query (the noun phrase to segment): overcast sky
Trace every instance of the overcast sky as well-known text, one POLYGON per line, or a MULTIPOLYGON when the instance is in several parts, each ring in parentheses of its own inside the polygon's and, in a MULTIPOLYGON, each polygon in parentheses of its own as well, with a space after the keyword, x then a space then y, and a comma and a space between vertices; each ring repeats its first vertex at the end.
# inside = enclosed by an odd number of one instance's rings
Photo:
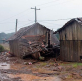
POLYGON ((41 10, 37 10, 37 22, 38 22, 43 25, 49 28, 54 30, 54 31, 63 26, 66 22, 70 20, 69 18, 73 18, 82 17, 82 0, 0 0, 0 32, 10 33, 15 31, 15 23, 17 18, 18 20, 18 30, 23 27, 30 25, 34 23, 35 16, 35 12, 32 8, 31 10, 31 6, 33 9, 36 5, 37 9, 41 8, 39 9, 41 10), (67 20, 62 20, 65 19, 67 20))

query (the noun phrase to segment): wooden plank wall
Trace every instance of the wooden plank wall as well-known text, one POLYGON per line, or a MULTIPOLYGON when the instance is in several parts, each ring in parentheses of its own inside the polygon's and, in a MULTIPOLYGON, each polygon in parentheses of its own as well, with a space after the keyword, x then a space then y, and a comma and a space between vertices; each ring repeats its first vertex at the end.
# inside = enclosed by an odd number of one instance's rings
POLYGON ((82 40, 82 25, 80 25, 80 24, 75 22, 75 23, 72 24, 68 26, 62 30, 61 29, 60 36, 60 40, 82 40))
POLYGON ((66 61, 78 61, 79 63, 80 59, 80 56, 82 56, 82 49, 81 51, 82 47, 82 41, 77 41, 73 40, 75 41, 60 41, 60 52, 61 60, 66 61))
POLYGON ((82 49, 81 51, 82 47, 82 25, 81 25, 78 23, 74 22, 74 23, 66 27, 65 29, 61 30, 60 35, 60 52, 61 60, 66 61, 80 61, 80 56, 82 56, 82 49))
POLYGON ((16 56, 19 56, 19 51, 18 47, 19 49, 18 45, 18 41, 16 40, 12 40, 14 41, 9 41, 10 48, 10 52, 16 56))

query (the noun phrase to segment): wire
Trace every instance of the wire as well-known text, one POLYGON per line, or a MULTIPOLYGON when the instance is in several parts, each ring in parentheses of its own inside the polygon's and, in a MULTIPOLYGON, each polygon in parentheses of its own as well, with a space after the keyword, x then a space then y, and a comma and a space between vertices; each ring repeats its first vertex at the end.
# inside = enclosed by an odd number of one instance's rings
MULTIPOLYGON (((61 19, 51 20, 38 20, 39 22, 43 22, 47 23, 51 24, 53 24, 48 22, 48 21, 62 21, 65 20, 74 19, 72 18, 67 18, 65 19, 61 19), (44 22, 46 21, 47 21, 47 22, 44 22)), ((0 23, 0 24, 4 24, 5 23, 5 24, 16 23, 14 22, 4 22, 4 23, 0 23)), ((31 21, 34 22, 34 20, 27 19, 29 20, 27 21, 31 21)), ((28 22, 26 21, 19 21, 19 23, 22 22, 28 22)))
POLYGON ((54 25, 58 25, 62 26, 63 25, 52 23, 44 21, 41 22, 46 23, 54 25))
MULTIPOLYGON (((45 21, 60 21, 60 20, 68 20, 68 19, 73 19, 73 18, 66 18, 66 19, 56 19, 56 20, 38 20, 42 22, 49 23, 50 24, 49 22, 45 22, 45 21)), ((28 25, 28 24, 34 23, 34 21, 30 20, 31 22, 27 24, 24 24, 24 25, 20 26, 20 28, 25 26, 25 25, 28 25)), ((59 25, 59 24, 54 24, 54 25, 59 25)), ((5 30, 5 31, 10 31, 10 30, 5 30)), ((22 22, 22 21, 21 21, 22 22)), ((24 22, 25 22, 25 21, 24 22)), ((27 21, 26 21, 27 22, 27 21)), ((52 23, 51 24, 52 24, 52 23)), ((19 28, 19 27, 18 28, 19 28)), ((13 29, 12 29, 13 30, 13 29)), ((1 31, 0 32, 1 32, 1 31)))
MULTIPOLYGON (((19 18, 23 18, 21 17, 25 18, 23 17, 27 18, 25 17, 28 15, 32 15, 30 14, 26 14, 27 15, 26 16, 24 16, 25 14, 21 15, 23 16, 17 17, 19 18)), ((33 11, 29 12, 27 13, 30 13, 35 12, 33 11)))
POLYGON ((30 9, 30 8, 27 9, 19 13, 8 18, 1 21, 0 22, 8 20, 11 18, 12 18, 20 14, 21 14, 30 9))
MULTIPOLYGON (((61 20, 69 20, 69 19, 73 19, 73 18, 67 18, 67 19, 57 19, 57 20, 38 20, 39 22, 43 22, 44 21, 45 22, 45 21, 61 21, 61 20)), ((9 24, 9 23, 15 23, 15 22, 4 22, 4 23, 0 23, 0 24, 4 24, 5 23, 5 24, 9 24)), ((34 22, 34 20, 30 20, 29 18, 28 21, 31 21, 34 22)), ((19 21, 19 24, 20 22, 27 22, 27 21, 19 21)), ((47 23, 47 22, 46 22, 47 23)), ((48 23, 49 23, 49 22, 48 23)))
MULTIPOLYGON (((71 2, 69 1, 65 1, 57 4, 44 7, 44 9, 48 7, 59 5, 67 2, 71 2)), ((73 1, 75 0, 70 0, 73 1)))
MULTIPOLYGON (((4 22, 4 23, 0 23, 0 24, 4 24, 5 23, 5 24, 16 23, 14 22, 4 22)), ((27 21, 33 21, 34 23, 34 20, 27 19, 29 20, 27 21)), ((28 22, 26 21, 17 21, 20 22, 28 22)))
MULTIPOLYGON (((74 18, 66 18, 66 19, 56 19, 56 20, 38 20, 39 22, 45 22, 45 23, 49 23, 50 24, 48 21, 63 21, 64 20, 74 19, 74 18), (47 21, 47 22, 44 21, 47 21)), ((5 23, 5 24, 9 24, 9 23, 15 23, 15 22, 4 22, 4 23, 0 23, 0 24, 4 24, 5 23)), ((29 18, 28 21, 31 21, 34 22, 34 20, 30 20, 29 18)), ((19 22, 27 22, 27 21, 19 21, 19 22)), ((52 23, 51 24, 52 24, 52 23)))
MULTIPOLYGON (((21 28, 25 26, 25 25, 29 25, 29 24, 33 23, 33 21, 27 24, 22 25, 22 26, 16 28, 21 28)), ((15 32, 15 28, 7 30, 3 30, 5 31, 9 31, 14 30, 15 32)), ((0 31, 0 32, 4 32, 2 31, 0 31)))
MULTIPOLYGON (((8 18, 4 20, 3 21, 7 20, 18 15, 23 13, 28 10, 30 10, 28 9, 26 10, 25 10, 19 13, 8 18)), ((37 20, 40 21, 58 21, 71 19, 73 18, 69 18, 67 19, 63 19, 51 20, 37 20)), ((56 0, 51 2, 50 2, 39 5, 38 6, 46 5, 47 4, 52 3, 60 0, 56 0)), ((0 24, 4 24, 2 23, 0 23, 0 24)), ((66 0, 65 2, 67 2, 66 0)), ((10 23, 12 23, 11 21, 10 23)), ((26 23, 25 25, 27 25, 26 23)), ((6 23, 7 23, 7 22, 6 21, 6 23)), ((13 21, 13 23, 14 23, 14 22, 13 21)))
MULTIPOLYGON (((30 8, 27 9, 19 13, 8 18, 1 21, 1 22, 4 21, 9 20, 9 19, 14 17, 25 12, 26 11, 30 9, 30 8)), ((56 1, 53 1, 46 3, 39 5, 36 6, 40 6, 45 5, 50 3, 57 2, 59 0, 54 0, 56 1)))
POLYGON ((62 19, 50 20, 37 20, 42 22, 43 21, 60 21, 65 20, 74 19, 72 18, 65 18, 67 19, 62 19))
MULTIPOLYGON (((9 19, 14 17, 25 12, 26 11, 30 9, 30 8, 27 9, 19 13, 8 18, 1 21, 1 22, 4 21, 9 20, 9 19)), ((59 1, 60 0, 57 0, 53 1, 46 3, 39 5, 36 6, 40 6, 48 4, 59 1)))
MULTIPOLYGON (((9 20, 11 18, 23 13, 28 10, 31 8, 29 8, 17 14, 10 17, 6 19, 2 20, 3 21, 9 20)), ((42 6, 48 4, 59 1, 60 0, 56 0, 54 1, 49 2, 39 5, 36 6, 42 6)), ((66 0, 65 2, 67 2, 66 0)), ((48 7, 49 7, 49 6, 48 5, 48 7)))
POLYGON ((22 27, 25 27, 25 25, 29 25, 30 24, 35 22, 33 21, 27 24, 25 24, 21 26, 20 25, 20 29, 22 27))
POLYGON ((52 1, 42 4, 36 6, 42 6, 48 4, 59 1, 60 0, 54 0, 56 1, 52 1))

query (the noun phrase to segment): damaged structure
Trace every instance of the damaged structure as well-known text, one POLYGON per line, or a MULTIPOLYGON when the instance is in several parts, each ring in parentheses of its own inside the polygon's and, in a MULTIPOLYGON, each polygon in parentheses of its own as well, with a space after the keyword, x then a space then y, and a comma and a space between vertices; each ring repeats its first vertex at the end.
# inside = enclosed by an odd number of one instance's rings
POLYGON ((78 62, 82 60, 82 18, 75 18, 73 19, 72 19, 65 24, 62 28, 58 29, 55 33, 59 33, 60 37, 60 56, 61 60, 66 61, 74 61, 78 62))
POLYGON ((22 58, 28 55, 32 55, 36 58, 38 58, 41 52, 46 51, 48 51, 47 47, 48 48, 59 45, 59 41, 53 33, 53 31, 38 23, 36 23, 27 27, 24 27, 22 28, 18 31, 11 37, 9 39, 10 50, 11 54, 15 54, 14 55, 19 57, 22 58))

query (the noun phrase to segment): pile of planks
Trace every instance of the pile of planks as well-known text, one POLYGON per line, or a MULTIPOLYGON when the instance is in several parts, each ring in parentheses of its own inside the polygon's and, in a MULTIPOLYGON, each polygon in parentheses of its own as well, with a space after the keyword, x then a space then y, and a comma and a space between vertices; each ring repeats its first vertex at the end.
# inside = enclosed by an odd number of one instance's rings
POLYGON ((41 36, 40 36, 36 38, 34 37, 34 40, 33 37, 28 37, 28 38, 21 38, 19 42, 19 51, 20 51, 20 55, 21 55, 21 57, 23 57, 28 55, 31 55, 36 53, 38 53, 45 50, 46 48, 43 42, 44 39, 42 39, 44 37, 42 36, 42 38, 41 38, 41 36), (40 38, 40 39, 39 38, 40 38), (36 39, 36 40, 35 40, 36 39), (38 39, 38 40, 37 39, 38 39), (40 39, 41 39, 41 40, 40 39))

